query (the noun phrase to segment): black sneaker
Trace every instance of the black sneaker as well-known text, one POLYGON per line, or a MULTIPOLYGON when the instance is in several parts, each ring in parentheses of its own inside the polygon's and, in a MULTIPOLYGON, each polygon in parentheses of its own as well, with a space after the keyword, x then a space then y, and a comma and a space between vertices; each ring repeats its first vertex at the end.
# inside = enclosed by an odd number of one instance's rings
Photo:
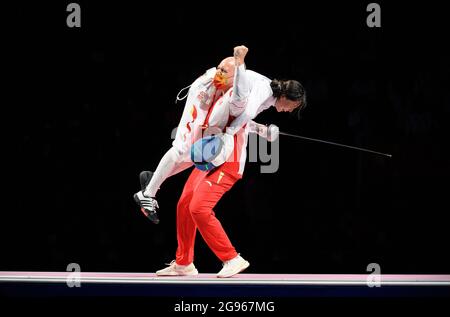
POLYGON ((157 202, 155 198, 148 197, 143 194, 153 175, 153 173, 149 171, 142 171, 139 176, 140 183, 141 187, 141 191, 135 194, 134 195, 134 200, 140 207, 141 212, 154 223, 157 224, 159 223, 159 218, 157 214, 157 211, 159 207, 157 202))
POLYGON ((157 214, 157 211, 159 207, 157 202, 156 199, 149 197, 144 196, 142 191, 140 191, 135 194, 134 195, 134 199, 135 201, 140 207, 141 212, 154 223, 157 224, 159 223, 159 218, 157 214))

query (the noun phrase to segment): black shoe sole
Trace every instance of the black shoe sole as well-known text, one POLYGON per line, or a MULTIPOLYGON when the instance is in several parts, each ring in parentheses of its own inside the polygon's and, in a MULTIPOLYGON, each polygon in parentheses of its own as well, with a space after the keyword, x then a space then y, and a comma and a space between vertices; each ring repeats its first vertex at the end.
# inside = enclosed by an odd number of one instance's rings
POLYGON ((141 187, 141 190, 144 191, 149 183, 153 175, 153 172, 149 171, 142 171, 139 176, 140 183, 141 187))

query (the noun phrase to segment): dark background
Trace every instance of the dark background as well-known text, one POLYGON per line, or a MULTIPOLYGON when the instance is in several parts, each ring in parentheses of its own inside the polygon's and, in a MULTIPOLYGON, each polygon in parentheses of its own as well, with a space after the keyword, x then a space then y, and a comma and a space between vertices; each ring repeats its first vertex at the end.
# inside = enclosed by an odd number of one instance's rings
MULTIPOLYGON (((247 163, 245 175, 217 205, 216 213, 241 255, 251 262, 250 273, 365 273, 368 263, 380 263, 382 273, 449 273, 448 244, 448 180, 450 175, 447 138, 450 107, 448 91, 450 65, 445 10, 436 4, 391 3, 381 2, 382 28, 368 28, 366 6, 371 1, 329 3, 275 2, 246 5, 235 3, 114 3, 81 1, 82 27, 71 29, 66 26, 66 1, 59 4, 22 4, 2 10, 7 19, 4 44, 5 64, 2 105, 2 119, 6 140, 2 148, 3 159, 0 270, 21 270, 64 271, 69 263, 77 262, 83 271, 112 271, 153 272, 174 258, 176 246, 175 208, 189 171, 166 180, 158 194, 161 223, 155 226, 140 213, 131 196, 139 189, 138 175, 141 170, 154 170, 163 154, 171 145, 170 132, 178 123, 184 104, 174 104, 176 93, 223 58, 232 54, 234 45, 245 44, 249 49, 246 66, 271 78, 290 78, 300 80, 307 89, 309 104, 301 120, 271 108, 257 118, 257 122, 277 124, 282 131, 373 149, 393 154, 392 159, 342 148, 282 137, 280 141, 280 168, 276 174, 259 174, 260 163, 247 163)), ((195 263, 200 272, 218 272, 222 266, 198 235, 195 263)))

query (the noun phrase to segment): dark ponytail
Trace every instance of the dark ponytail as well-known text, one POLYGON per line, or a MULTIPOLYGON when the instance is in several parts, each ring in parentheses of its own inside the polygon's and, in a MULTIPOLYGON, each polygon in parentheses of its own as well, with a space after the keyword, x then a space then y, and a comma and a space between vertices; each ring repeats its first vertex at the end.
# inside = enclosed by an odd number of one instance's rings
POLYGON ((306 107, 306 92, 304 88, 301 83, 295 80, 279 80, 275 79, 271 81, 270 85, 273 92, 273 97, 278 98, 283 96, 290 100, 295 101, 299 101, 301 102, 299 111, 306 107))
POLYGON ((283 81, 282 81, 275 79, 271 81, 270 85, 273 92, 273 97, 278 98, 284 95, 283 90, 283 84, 282 86, 283 81))

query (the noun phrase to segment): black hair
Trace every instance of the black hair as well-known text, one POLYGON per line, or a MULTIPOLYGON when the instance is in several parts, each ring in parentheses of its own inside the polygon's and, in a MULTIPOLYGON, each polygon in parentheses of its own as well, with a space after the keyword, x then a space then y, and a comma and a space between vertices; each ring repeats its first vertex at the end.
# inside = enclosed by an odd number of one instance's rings
POLYGON ((306 99, 306 92, 304 88, 301 83, 295 80, 279 80, 275 79, 271 81, 270 85, 273 92, 273 97, 278 98, 284 96, 289 100, 296 101, 301 101, 300 106, 298 110, 301 111, 305 108, 307 104, 306 99))

